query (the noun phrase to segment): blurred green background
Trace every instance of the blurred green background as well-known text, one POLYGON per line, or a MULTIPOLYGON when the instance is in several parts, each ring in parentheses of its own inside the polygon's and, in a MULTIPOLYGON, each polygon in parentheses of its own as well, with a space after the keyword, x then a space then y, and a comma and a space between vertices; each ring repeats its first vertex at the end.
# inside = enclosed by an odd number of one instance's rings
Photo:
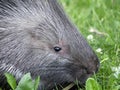
POLYGON ((94 49, 98 56, 100 60, 101 64, 99 71, 96 75, 92 77, 98 82, 102 89, 103 90, 120 90, 120 0, 60 0, 67 14, 70 18, 76 25, 82 34, 87 40, 93 49, 94 49))

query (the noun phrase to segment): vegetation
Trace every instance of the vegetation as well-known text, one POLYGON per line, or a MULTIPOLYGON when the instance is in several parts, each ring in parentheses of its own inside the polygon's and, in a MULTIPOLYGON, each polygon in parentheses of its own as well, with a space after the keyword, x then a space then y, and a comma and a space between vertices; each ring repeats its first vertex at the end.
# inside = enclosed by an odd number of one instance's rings
POLYGON ((33 81, 30 75, 30 73, 25 74, 21 79, 18 84, 17 86, 16 80, 11 74, 7 73, 5 75, 7 79, 7 81, 10 86, 12 90, 37 90, 38 88, 39 83, 40 79, 38 76, 35 80, 34 79, 33 81))
MULTIPOLYGON (((62 2, 63 6, 70 17, 74 22, 80 30, 80 31, 88 41, 89 43, 96 52, 99 58, 101 63, 99 71, 97 74, 98 75, 93 76, 94 80, 99 84, 102 90, 120 90, 120 0, 59 0, 62 2)), ((98 89, 90 89, 93 90, 100 90, 98 89)))

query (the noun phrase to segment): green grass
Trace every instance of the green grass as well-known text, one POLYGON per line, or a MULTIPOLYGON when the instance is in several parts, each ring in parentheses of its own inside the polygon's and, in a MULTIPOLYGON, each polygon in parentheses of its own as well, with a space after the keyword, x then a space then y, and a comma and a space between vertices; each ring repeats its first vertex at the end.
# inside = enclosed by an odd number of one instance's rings
POLYGON ((60 0, 62 3, 65 10, 74 23, 76 24, 82 34, 88 41, 91 46, 95 51, 99 48, 101 48, 101 54, 100 52, 96 52, 100 60, 101 64, 99 71, 95 77, 94 77, 97 82, 99 83, 102 88, 102 90, 120 90, 120 87, 119 89, 115 89, 116 87, 120 85, 120 0, 60 0), (90 35, 94 36, 93 37, 93 40, 89 40, 86 38, 90 35), (98 32, 97 34, 90 32, 91 28, 98 32), (114 67, 116 68, 116 71, 111 69, 114 67), (117 73, 118 71, 118 73, 117 77, 114 75, 117 73), (100 32, 101 34, 98 33, 100 32))

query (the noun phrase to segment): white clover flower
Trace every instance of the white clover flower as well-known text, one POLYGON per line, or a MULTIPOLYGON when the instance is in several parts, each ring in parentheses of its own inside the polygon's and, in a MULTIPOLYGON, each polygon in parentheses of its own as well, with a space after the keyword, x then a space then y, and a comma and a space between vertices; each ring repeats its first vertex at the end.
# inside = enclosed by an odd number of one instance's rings
POLYGON ((87 36, 87 38, 89 41, 93 41, 93 34, 92 36, 91 34, 87 36))
POLYGON ((95 28, 91 27, 89 31, 89 32, 94 33, 97 31, 99 31, 95 28))
POLYGON ((101 48, 99 48, 95 50, 97 51, 95 52, 102 54, 103 53, 101 48))
POLYGON ((114 75, 117 79, 120 74, 120 66, 116 67, 113 67, 111 68, 114 73, 114 75))

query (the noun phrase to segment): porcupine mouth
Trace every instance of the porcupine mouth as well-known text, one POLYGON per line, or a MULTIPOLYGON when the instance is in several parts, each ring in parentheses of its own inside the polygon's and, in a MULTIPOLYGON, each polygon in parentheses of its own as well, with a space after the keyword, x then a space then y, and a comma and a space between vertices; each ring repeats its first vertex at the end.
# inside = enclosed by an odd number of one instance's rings
MULTIPOLYGON (((56 86, 55 89, 57 86, 57 90, 79 90, 79 88, 84 88, 84 85, 86 84, 78 84, 71 82, 72 83, 65 82, 67 83, 61 84, 56 86)), ((53 89, 52 88, 52 90, 53 90, 53 89)))
POLYGON ((82 79, 78 81, 79 80, 76 80, 72 82, 67 82, 61 83, 53 87, 54 88, 50 90, 53 90, 55 89, 56 90, 57 87, 57 90, 79 90, 80 88, 84 89, 85 87, 85 82, 87 79, 89 77, 86 77, 86 79, 84 78, 83 82, 82 79))
POLYGON ((84 76, 86 75, 82 75, 81 78, 80 80, 79 78, 79 82, 76 78, 76 81, 72 82, 66 82, 62 84, 58 85, 57 84, 58 90, 79 90, 81 88, 85 88, 85 83, 87 79, 91 76, 93 75, 88 73, 87 74, 85 78, 84 76))

